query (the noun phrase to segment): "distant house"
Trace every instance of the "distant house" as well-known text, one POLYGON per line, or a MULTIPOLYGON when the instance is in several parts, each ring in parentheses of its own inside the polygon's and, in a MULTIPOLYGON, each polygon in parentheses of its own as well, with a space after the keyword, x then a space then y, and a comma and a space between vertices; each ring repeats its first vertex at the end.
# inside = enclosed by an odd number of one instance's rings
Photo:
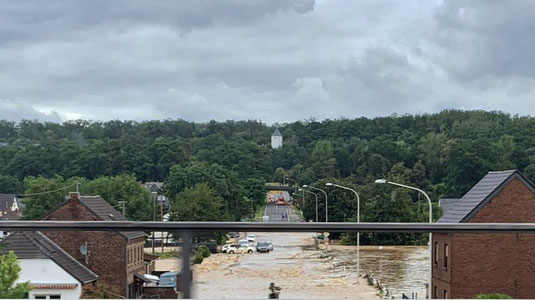
POLYGON ((34 299, 80 299, 85 290, 92 289, 96 287, 98 276, 64 251, 56 244, 39 232, 22 232, 18 231, 13 233, 3 241, 1 249, 2 253, 6 253, 11 250, 17 255, 21 268, 21 273, 17 282, 23 282, 30 281, 32 289, 29 293, 29 298, 34 299))
POLYGON ((5 142, 0 142, 0 147, 5 147, 9 146, 9 143, 5 142))
MULTIPOLYGON (((8 221, 9 220, 17 220, 21 217, 22 213, 22 209, 23 205, 20 199, 14 194, 0 194, 0 220, 8 221)), ((6 237, 9 233, 6 231, 0 231, 0 240, 6 237)))
POLYGON ((162 192, 163 186, 163 182, 146 182, 142 185, 146 188, 152 193, 156 193, 159 194, 162 192))
MULTIPOLYGON (((110 232, 78 231, 74 232, 66 231, 50 231, 43 233, 78 261, 99 276, 99 286, 109 290, 124 297, 131 298, 139 297, 142 292, 143 278, 146 268, 144 261, 144 249, 143 251, 145 232, 110 232), (88 250, 86 256, 80 251, 82 245, 88 250)), ((125 221, 128 220, 100 196, 81 196, 76 193, 71 193, 69 199, 42 218, 42 220, 100 221, 125 221)))
POLYGON ((21 212, 23 208, 23 204, 20 198, 18 198, 16 194, 0 194, 0 210, 4 210, 4 209, 12 211, 12 212, 21 213, 21 212))
MULTIPOLYGON (((437 299, 460 298, 473 298, 480 293, 503 293, 515 298, 532 298, 535 294, 535 254, 535 235, 531 234, 434 234, 432 239, 433 251, 433 267, 432 296, 437 299)), ((445 214, 437 222, 448 223, 535 223, 535 186, 518 171, 511 170, 499 172, 490 172, 460 199, 445 199, 440 201, 445 214)))
POLYGON ((273 149, 277 149, 282 147, 283 139, 282 135, 278 129, 277 127, 273 133, 272 132, 271 139, 271 146, 273 149))

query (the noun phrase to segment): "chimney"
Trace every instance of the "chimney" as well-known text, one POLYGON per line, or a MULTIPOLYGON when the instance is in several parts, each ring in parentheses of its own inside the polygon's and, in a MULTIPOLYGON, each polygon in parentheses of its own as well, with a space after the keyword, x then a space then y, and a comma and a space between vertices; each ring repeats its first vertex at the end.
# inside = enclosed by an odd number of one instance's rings
POLYGON ((69 194, 69 198, 72 200, 78 201, 80 196, 81 195, 77 192, 70 192, 69 194))

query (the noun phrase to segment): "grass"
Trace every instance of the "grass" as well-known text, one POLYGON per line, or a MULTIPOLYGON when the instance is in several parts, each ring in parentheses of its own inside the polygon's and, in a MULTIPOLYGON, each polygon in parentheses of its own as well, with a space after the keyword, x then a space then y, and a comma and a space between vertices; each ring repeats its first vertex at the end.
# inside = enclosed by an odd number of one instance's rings
POLYGON ((159 259, 168 259, 177 258, 178 260, 180 252, 178 251, 171 251, 169 252, 155 252, 154 255, 159 257, 159 259))

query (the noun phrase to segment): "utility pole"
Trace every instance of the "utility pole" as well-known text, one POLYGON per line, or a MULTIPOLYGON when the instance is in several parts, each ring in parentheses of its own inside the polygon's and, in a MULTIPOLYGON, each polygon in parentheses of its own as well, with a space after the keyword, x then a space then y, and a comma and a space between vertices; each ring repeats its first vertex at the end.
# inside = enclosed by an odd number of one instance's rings
POLYGON ((126 206, 125 206, 127 202, 128 201, 118 201, 119 204, 122 204, 122 214, 125 218, 126 217, 125 210, 126 206))
MULTIPOLYGON (((160 204, 161 219, 162 223, 164 221, 163 214, 163 199, 164 198, 160 199, 159 198, 160 204)), ((162 248, 162 252, 164 252, 164 243, 163 236, 163 232, 162 230, 161 236, 162 248)))
MULTIPOLYGON (((152 192, 151 194, 153 199, 153 221, 155 221, 155 212, 156 206, 157 194, 156 192, 152 192)), ((155 252, 154 243, 154 236, 155 232, 153 230, 152 232, 152 254, 153 256, 155 252)))

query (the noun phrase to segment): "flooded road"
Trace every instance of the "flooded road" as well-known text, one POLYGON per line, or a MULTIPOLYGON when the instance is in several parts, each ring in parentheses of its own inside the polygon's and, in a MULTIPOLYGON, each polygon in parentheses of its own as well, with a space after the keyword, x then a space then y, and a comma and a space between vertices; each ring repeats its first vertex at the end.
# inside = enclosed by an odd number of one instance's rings
POLYGON ((257 240, 268 240, 273 242, 275 250, 269 253, 233 254, 220 253, 211 256, 201 264, 194 267, 194 278, 193 297, 203 299, 266 299, 269 293, 268 286, 272 282, 281 288, 279 299, 377 299, 377 291, 362 278, 358 284, 356 273, 350 270, 342 271, 337 269, 333 264, 334 257, 327 254, 323 251, 313 249, 313 233, 256 233, 257 240))
MULTIPOLYGON (((384 287, 388 288, 391 294, 396 298, 400 299, 403 292, 410 297, 412 293, 417 293, 419 299, 424 299, 426 290, 424 285, 427 281, 429 272, 429 249, 425 246, 384 246, 381 251, 380 246, 361 246, 360 257, 361 255, 361 269, 363 273, 367 271, 375 277, 380 280, 384 287)), ((337 246, 332 246, 330 252, 335 256, 333 263, 338 264, 341 269, 343 265, 347 269, 356 270, 356 246, 337 246)))

